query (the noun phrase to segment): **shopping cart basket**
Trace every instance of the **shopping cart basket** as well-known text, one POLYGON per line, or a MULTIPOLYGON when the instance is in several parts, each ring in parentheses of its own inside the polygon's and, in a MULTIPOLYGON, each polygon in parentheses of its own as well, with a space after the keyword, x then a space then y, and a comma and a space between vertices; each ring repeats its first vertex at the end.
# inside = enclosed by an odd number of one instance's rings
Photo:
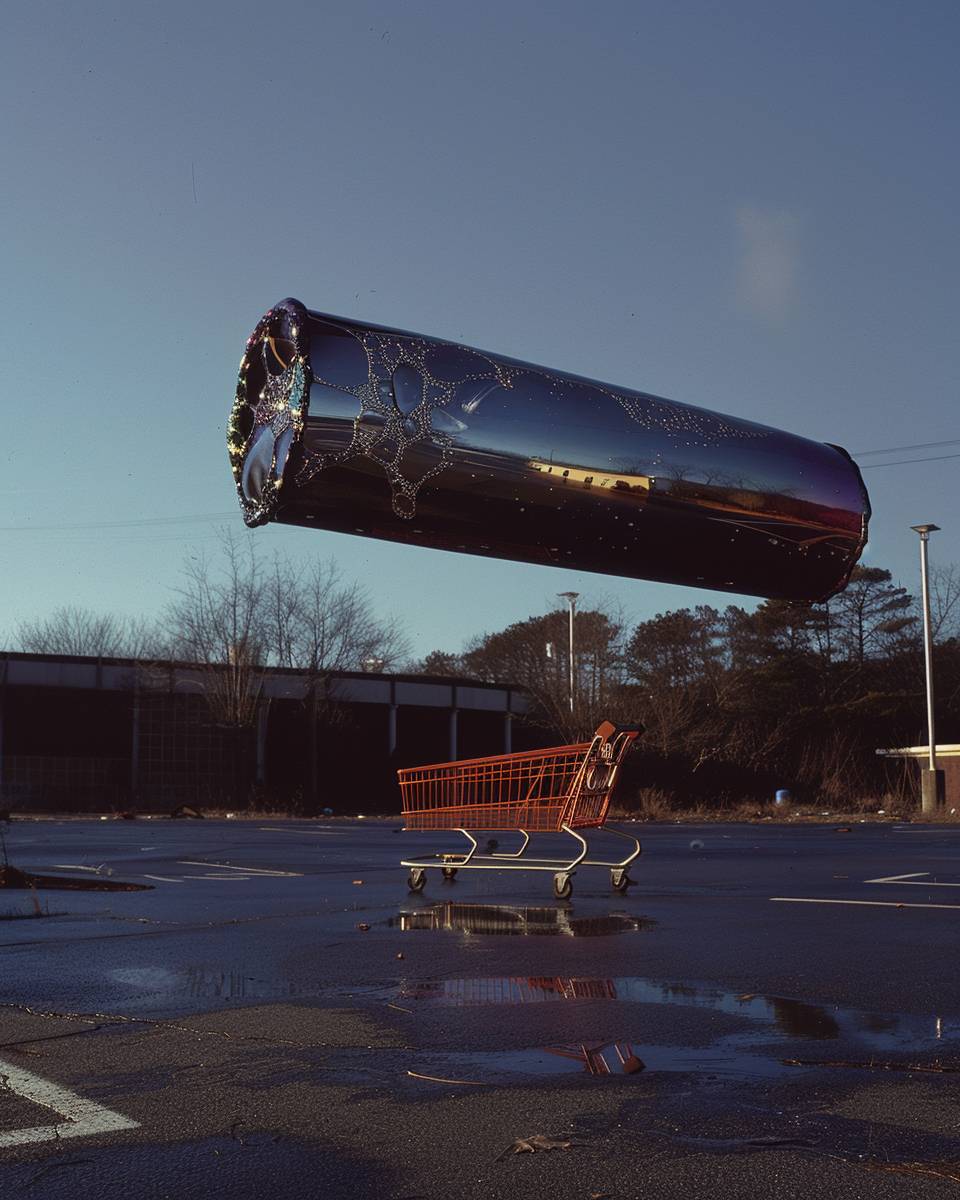
POLYGON ((407 884, 414 893, 424 890, 427 869, 438 868, 449 881, 462 869, 512 869, 552 871, 555 897, 563 900, 572 894, 572 876, 579 865, 610 867, 612 888, 621 893, 631 884, 626 869, 642 852, 637 838, 610 828, 607 832, 633 843, 632 851, 618 863, 588 858, 588 842, 577 830, 603 828, 622 759, 643 727, 619 727, 603 721, 590 741, 533 751, 403 769, 398 772, 406 830, 457 830, 469 840, 470 848, 462 853, 440 853, 400 863, 411 870, 407 884), (532 832, 564 832, 577 841, 576 854, 559 859, 525 857, 532 832), (519 850, 499 853, 493 843, 485 854, 478 853, 478 842, 470 831, 516 830, 524 837, 519 850))

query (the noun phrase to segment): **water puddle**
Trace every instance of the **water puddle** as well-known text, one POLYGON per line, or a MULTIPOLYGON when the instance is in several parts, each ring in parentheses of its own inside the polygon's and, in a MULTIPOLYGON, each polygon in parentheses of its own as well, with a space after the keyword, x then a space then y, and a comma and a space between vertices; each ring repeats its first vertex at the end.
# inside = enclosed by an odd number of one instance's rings
POLYGON ((570 911, 555 907, 531 907, 476 904, 443 903, 428 907, 402 912, 388 920, 387 924, 404 932, 421 930, 458 932, 479 935, 514 935, 525 936, 558 935, 573 937, 599 937, 638 931, 652 927, 655 921, 622 913, 591 916, 576 916, 570 911))
POLYGON ((156 996, 157 994, 204 999, 240 1000, 245 999, 273 999, 315 993, 318 989, 301 989, 294 983, 284 980, 266 980, 239 970, 225 970, 202 967, 189 967, 182 969, 172 969, 161 966, 114 969, 108 977, 115 983, 156 996))
MULTIPOLYGON (((724 991, 633 977, 598 978, 551 976, 524 977, 522 976, 446 979, 402 983, 399 994, 403 1001, 457 1007, 513 1005, 584 1001, 606 1001, 715 1010, 752 1021, 782 1040, 842 1041, 873 1052, 889 1053, 957 1049, 960 1042, 960 1020, 931 1016, 881 1014, 837 1006, 819 1005, 786 997, 724 991)), ((745 1035, 734 1035, 743 1042, 745 1035)))
POLYGON ((708 1048, 695 1048, 635 1041, 611 1041, 602 1043, 558 1045, 531 1049, 446 1055, 442 1069, 445 1077, 485 1083, 506 1083, 532 1076, 547 1078, 584 1074, 597 1077, 635 1076, 650 1072, 694 1073, 721 1078, 777 1078, 796 1073, 798 1069, 773 1058, 766 1058, 734 1045, 719 1044, 708 1048))

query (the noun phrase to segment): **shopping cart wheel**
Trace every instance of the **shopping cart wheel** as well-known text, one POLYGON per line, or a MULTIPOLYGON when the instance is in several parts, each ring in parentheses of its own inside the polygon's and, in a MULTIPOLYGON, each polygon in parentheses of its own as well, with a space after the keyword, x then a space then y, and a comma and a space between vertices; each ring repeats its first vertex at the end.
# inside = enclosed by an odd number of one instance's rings
POLYGON ((442 875, 445 880, 450 881, 454 880, 457 874, 457 868, 451 867, 442 867, 442 875))
POLYGON ((573 888, 572 881, 569 875, 565 872, 559 872, 554 875, 553 882, 554 894, 557 899, 567 899, 571 896, 573 888))
POLYGON ((625 868, 616 868, 611 871, 611 886, 613 890, 619 893, 625 893, 627 889, 633 882, 629 877, 625 868))
POLYGON ((411 891, 417 893, 422 892, 426 883, 426 871, 420 868, 415 868, 411 870, 408 879, 408 886, 411 891))

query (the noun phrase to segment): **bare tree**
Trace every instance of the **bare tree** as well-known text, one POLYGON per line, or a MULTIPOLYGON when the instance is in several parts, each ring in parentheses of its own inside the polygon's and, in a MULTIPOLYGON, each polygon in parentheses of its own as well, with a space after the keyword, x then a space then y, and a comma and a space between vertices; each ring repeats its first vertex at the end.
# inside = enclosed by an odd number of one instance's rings
POLYGON ((142 619, 132 619, 113 613, 102 614, 77 606, 61 606, 45 617, 19 623, 14 631, 14 644, 24 651, 37 653, 96 657, 139 658, 152 656, 162 649, 162 634, 155 624, 142 619))
POLYGON ((203 690, 214 717, 224 724, 243 728, 254 722, 262 686, 262 666, 266 639, 264 627, 264 581, 252 541, 241 544, 231 532, 224 535, 219 565, 212 564, 206 555, 188 557, 183 568, 183 582, 163 614, 173 655, 198 665, 202 672, 203 690))
POLYGON ((960 637, 960 568, 955 564, 932 567, 930 575, 931 627, 933 638, 939 642, 960 637))
POLYGON ((261 698, 264 672, 269 666, 296 668, 307 674, 307 693, 314 706, 331 702, 329 683, 332 673, 360 669, 365 659, 375 658, 389 669, 407 654, 406 642, 396 622, 379 620, 365 591, 357 585, 344 582, 335 562, 318 560, 302 568, 277 555, 266 568, 257 556, 255 541, 225 533, 219 557, 193 556, 185 561, 182 584, 164 614, 166 630, 177 657, 200 665, 204 672, 204 691, 217 718, 227 724, 241 726, 253 724, 261 698))
POLYGON ((385 670, 395 666, 408 652, 403 634, 394 620, 383 621, 375 615, 368 595, 359 585, 344 583, 338 567, 332 560, 319 560, 312 563, 299 578, 299 601, 295 614, 295 625, 290 639, 294 665, 316 676, 329 676, 332 672, 360 669, 365 661, 375 658, 385 670))

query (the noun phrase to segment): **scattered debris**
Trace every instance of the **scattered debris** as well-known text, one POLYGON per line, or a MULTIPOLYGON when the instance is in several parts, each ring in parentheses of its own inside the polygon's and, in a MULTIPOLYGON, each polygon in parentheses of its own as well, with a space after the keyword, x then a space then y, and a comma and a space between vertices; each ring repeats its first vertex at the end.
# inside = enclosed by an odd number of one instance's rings
POLYGON ((137 819, 137 814, 130 810, 123 810, 116 813, 116 819, 131 821, 137 819))
POLYGON ((153 890, 152 886, 97 878, 75 878, 67 876, 55 876, 33 875, 6 864, 0 868, 0 889, 27 889, 34 890, 40 888, 54 890, 125 891, 153 890))
POLYGON ((365 932, 369 931, 371 927, 369 923, 362 922, 357 924, 356 928, 360 931, 365 932))
POLYGON ((397 1011, 412 1015, 413 1011, 407 1008, 402 1007, 388 1002, 386 1006, 397 1011))
POLYGON ((756 998, 757 993, 744 992, 746 993, 739 994, 736 998, 739 1002, 747 1002, 752 1000, 756 998))
POLYGON ((860 1062, 841 1060, 816 1060, 782 1059, 783 1065, 803 1067, 823 1067, 856 1070, 875 1070, 916 1073, 960 1073, 960 1065, 953 1065, 936 1062, 928 1064, 918 1064, 875 1061, 860 1062))
POLYGON ((423 1074, 408 1070, 406 1074, 410 1077, 426 1081, 435 1082, 443 1084, 470 1086, 487 1086, 479 1081, 459 1080, 455 1080, 423 1074))
POLYGON ((205 819, 204 814, 194 807, 187 805, 180 805, 171 811, 170 816, 171 819, 205 819))
POLYGON ((835 828, 834 832, 839 833, 851 833, 852 831, 851 826, 843 826, 835 828))
POLYGON ((536 1134, 517 1139, 494 1160, 499 1162, 511 1152, 515 1154, 560 1149, 566 1150, 577 1144, 571 1140, 553 1138, 540 1134, 536 1134))
POLYGON ((356 886, 364 885, 364 880, 360 879, 355 879, 351 882, 356 886))
POLYGON ((943 1179, 960 1183, 960 1162, 904 1162, 900 1163, 871 1161, 867 1161, 862 1164, 870 1169, 881 1171, 908 1174, 943 1179))

